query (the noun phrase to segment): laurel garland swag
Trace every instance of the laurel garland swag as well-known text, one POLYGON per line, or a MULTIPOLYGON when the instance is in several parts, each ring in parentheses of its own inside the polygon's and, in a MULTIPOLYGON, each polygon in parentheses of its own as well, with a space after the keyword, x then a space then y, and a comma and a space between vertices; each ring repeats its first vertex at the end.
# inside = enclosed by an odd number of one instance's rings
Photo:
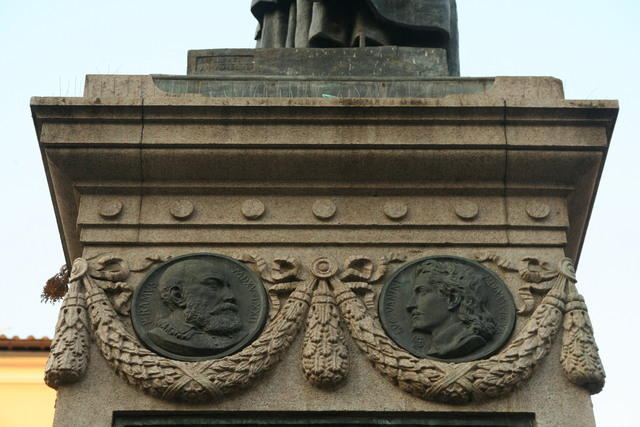
POLYGON ((307 320, 301 360, 303 375, 316 387, 335 387, 345 380, 349 366, 349 355, 344 338, 343 325, 349 331, 356 344, 378 371, 405 391, 426 400, 457 404, 506 395, 529 378, 537 364, 547 355, 558 330, 563 329, 561 364, 568 380, 596 394, 602 389, 605 377, 584 300, 577 292, 575 274, 571 260, 563 259, 556 270, 532 258, 526 258, 517 269, 508 260, 487 254, 477 257, 480 262, 493 262, 505 271, 518 271, 526 284, 519 293, 523 299, 520 314, 532 314, 527 323, 506 348, 489 359, 455 364, 420 359, 399 348, 383 331, 372 308, 374 297, 371 285, 383 277, 389 263, 406 261, 406 257, 393 255, 374 262, 365 256, 355 256, 348 259, 342 272, 329 259, 319 259, 308 269, 313 277, 305 280, 300 279, 301 265, 293 258, 275 260, 271 266, 255 254, 236 257, 254 266, 264 280, 272 284, 269 291, 272 303, 271 320, 261 335, 250 345, 236 354, 219 359, 196 362, 183 362, 162 357, 146 349, 124 325, 118 316, 128 314, 131 289, 126 281, 131 271, 141 271, 168 258, 150 257, 138 268, 129 268, 123 259, 108 255, 92 260, 79 259, 75 261, 69 278, 70 286, 62 306, 46 370, 45 382, 54 388, 81 380, 87 368, 89 339, 93 336, 102 355, 118 375, 144 392, 165 400, 199 402, 217 401, 230 393, 249 385, 280 360, 307 320), (531 291, 546 294, 536 308, 531 291), (279 298, 288 293, 285 303, 281 305, 279 298))

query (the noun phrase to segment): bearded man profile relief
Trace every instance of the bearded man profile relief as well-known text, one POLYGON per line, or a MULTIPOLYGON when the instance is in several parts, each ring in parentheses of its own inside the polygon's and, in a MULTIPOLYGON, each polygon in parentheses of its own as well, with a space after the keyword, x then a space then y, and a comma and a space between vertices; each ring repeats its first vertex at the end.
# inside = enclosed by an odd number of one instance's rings
POLYGON ((449 359, 463 357, 485 346, 495 334, 497 328, 495 319, 486 306, 486 299, 482 296, 480 278, 462 265, 450 262, 441 262, 430 260, 423 263, 416 268, 413 284, 413 294, 406 307, 411 317, 411 325, 414 333, 422 333, 431 335, 431 343, 425 354, 436 358, 449 359))
POLYGON ((148 336, 157 345, 169 351, 185 356, 195 356, 215 354, 230 348, 246 335, 228 275, 223 269, 216 268, 209 262, 202 260, 187 260, 175 264, 165 270, 159 280, 158 289, 162 302, 169 311, 168 315, 156 318, 154 328, 149 331, 148 336))

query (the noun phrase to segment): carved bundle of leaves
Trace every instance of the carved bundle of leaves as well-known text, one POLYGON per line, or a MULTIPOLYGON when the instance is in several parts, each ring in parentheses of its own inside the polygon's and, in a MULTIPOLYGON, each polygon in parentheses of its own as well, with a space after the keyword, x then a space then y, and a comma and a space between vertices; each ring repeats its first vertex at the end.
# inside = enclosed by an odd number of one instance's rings
POLYGON ((305 377, 312 385, 323 388, 336 386, 346 378, 349 367, 349 356, 340 322, 340 314, 333 295, 325 280, 319 280, 313 295, 312 303, 307 320, 307 326, 303 343, 302 366, 305 377))
POLYGON ((86 372, 89 354, 88 349, 90 333, 85 300, 84 296, 80 291, 80 283, 76 282, 72 285, 63 302, 56 327, 56 333, 52 343, 50 352, 45 369, 45 383, 56 390, 60 385, 77 382, 86 372))
POLYGON ((571 382, 587 389, 593 394, 599 393, 604 387, 606 375, 600 358, 598 348, 593 333, 593 329, 583 297, 578 292, 572 282, 569 292, 567 310, 564 321, 564 329, 561 359, 563 370, 571 382))

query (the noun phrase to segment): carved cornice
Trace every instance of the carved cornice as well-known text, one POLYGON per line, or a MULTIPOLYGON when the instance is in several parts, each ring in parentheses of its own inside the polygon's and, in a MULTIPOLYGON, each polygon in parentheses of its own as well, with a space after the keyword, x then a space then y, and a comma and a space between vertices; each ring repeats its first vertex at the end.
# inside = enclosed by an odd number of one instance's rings
MULTIPOLYGON (((92 244, 139 243, 139 234, 130 230, 143 224, 114 222, 113 229, 101 235, 97 227, 77 220, 80 208, 91 195, 146 196, 161 189, 163 194, 205 194, 234 186, 252 184, 248 199, 270 194, 277 185, 281 194, 300 194, 300 182, 325 194, 341 184, 347 189, 362 185, 376 196, 384 185, 396 196, 409 185, 420 190, 409 195, 415 200, 444 189, 453 194, 461 188, 476 196, 511 194, 512 190, 528 196, 546 197, 559 192, 568 200, 567 220, 553 226, 569 227, 565 242, 564 229, 536 237, 534 243, 521 224, 489 224, 510 234, 508 242, 566 247, 566 253, 577 260, 618 108, 616 101, 570 101, 562 99, 560 81, 547 78, 496 78, 492 87, 482 94, 444 97, 440 99, 290 99, 175 97, 158 97, 151 76, 93 76, 87 93, 101 94, 95 98, 32 98, 32 110, 68 262, 82 254, 83 246, 92 244), (88 162, 100 167, 86 168, 88 162), (78 222, 87 229, 78 230, 78 222)), ((156 234, 162 242, 185 243, 164 229, 156 234)), ((230 236, 222 245, 247 244, 236 236, 230 236)), ((373 240, 362 229, 357 243, 373 240)), ((460 234, 453 233, 450 242, 461 242, 460 234)), ((481 246, 487 240, 461 243, 481 246)), ((421 237, 421 241, 432 241, 435 234, 421 237)), ((483 205, 475 221, 483 221, 483 205)), ((532 209, 534 218, 544 211, 532 209)), ((142 244, 154 244, 149 236, 142 244)), ((342 194, 348 197, 356 195, 347 191, 342 194)), ((463 219, 468 213, 455 213, 463 219)), ((197 213, 188 220, 197 221, 197 213)))

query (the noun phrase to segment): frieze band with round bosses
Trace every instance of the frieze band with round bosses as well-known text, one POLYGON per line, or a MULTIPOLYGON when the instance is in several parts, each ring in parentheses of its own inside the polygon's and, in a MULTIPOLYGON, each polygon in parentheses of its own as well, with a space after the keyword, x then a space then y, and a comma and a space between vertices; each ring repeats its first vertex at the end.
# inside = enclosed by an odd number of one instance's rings
MULTIPOLYGON (((301 359, 303 376, 315 387, 332 388, 348 380, 350 357, 344 334, 349 333, 354 343, 379 372, 405 391, 426 400, 457 404, 507 395, 531 377, 540 361, 546 356, 557 333, 563 330, 561 366, 569 381, 596 394, 604 385, 604 374, 584 301, 576 290, 574 269, 570 259, 561 259, 556 268, 548 268, 548 264, 530 256, 518 264, 494 253, 477 255, 479 261, 493 263, 505 273, 516 272, 527 287, 542 295, 540 302, 533 301, 532 310, 520 310, 519 315, 527 317, 524 325, 497 354, 480 360, 454 363, 418 357, 400 348, 378 323, 374 303, 375 289, 387 276, 395 263, 421 264, 429 259, 417 261, 400 254, 391 254, 376 260, 360 255, 349 256, 342 265, 326 257, 320 257, 309 265, 306 279, 298 261, 292 257, 275 259, 271 264, 257 255, 244 254, 235 257, 253 269, 269 286, 269 297, 285 298, 284 304, 278 304, 264 330, 251 342, 234 353, 212 360, 182 361, 163 356, 145 347, 126 325, 132 288, 127 281, 131 271, 142 271, 168 258, 161 256, 150 256, 140 265, 112 255, 75 260, 70 279, 71 285, 62 307, 45 374, 46 383, 55 388, 81 379, 87 366, 91 334, 103 357, 118 375, 140 390, 166 400, 195 402, 216 401, 256 381, 266 371, 274 368, 302 328, 306 328, 301 359)), ((445 264, 436 268, 436 273, 459 285, 466 272, 445 264)), ((433 272, 426 266, 416 277, 434 279, 433 272)), ((177 291, 169 302, 180 308, 182 296, 177 291)), ((210 278, 209 272, 199 268, 202 280, 210 278)), ((452 293, 450 303, 459 302, 452 293)), ((225 281, 214 277, 219 286, 225 281)))
MULTIPOLYGON (((358 199, 313 199, 302 202, 289 203, 283 199, 268 199, 207 196, 191 199, 176 196, 173 200, 161 202, 151 196, 142 203, 133 196, 117 197, 97 197, 82 205, 78 222, 88 240, 100 239, 96 219, 101 220, 101 224, 115 224, 114 220, 126 218, 129 222, 139 212, 145 225, 156 230, 180 222, 192 221, 207 230, 223 224, 255 226, 259 220, 268 223, 280 223, 284 218, 288 218, 298 225, 309 225, 336 222, 343 227, 359 227, 364 224, 374 224, 389 234, 393 233, 392 226, 425 226, 419 233, 430 234, 426 231, 454 225, 468 227, 490 227, 494 224, 506 223, 519 227, 524 227, 532 232, 557 233, 560 239, 560 227, 564 227, 561 213, 565 209, 558 203, 547 203, 533 199, 515 198, 507 202, 510 214, 506 217, 498 205, 499 201, 495 200, 482 206, 474 201, 458 197, 451 199, 432 198, 410 203, 397 198, 379 200, 363 208, 358 199), (543 229, 545 225, 556 227, 552 230, 543 229)), ((469 234, 468 243, 479 243, 474 234, 469 234)))

